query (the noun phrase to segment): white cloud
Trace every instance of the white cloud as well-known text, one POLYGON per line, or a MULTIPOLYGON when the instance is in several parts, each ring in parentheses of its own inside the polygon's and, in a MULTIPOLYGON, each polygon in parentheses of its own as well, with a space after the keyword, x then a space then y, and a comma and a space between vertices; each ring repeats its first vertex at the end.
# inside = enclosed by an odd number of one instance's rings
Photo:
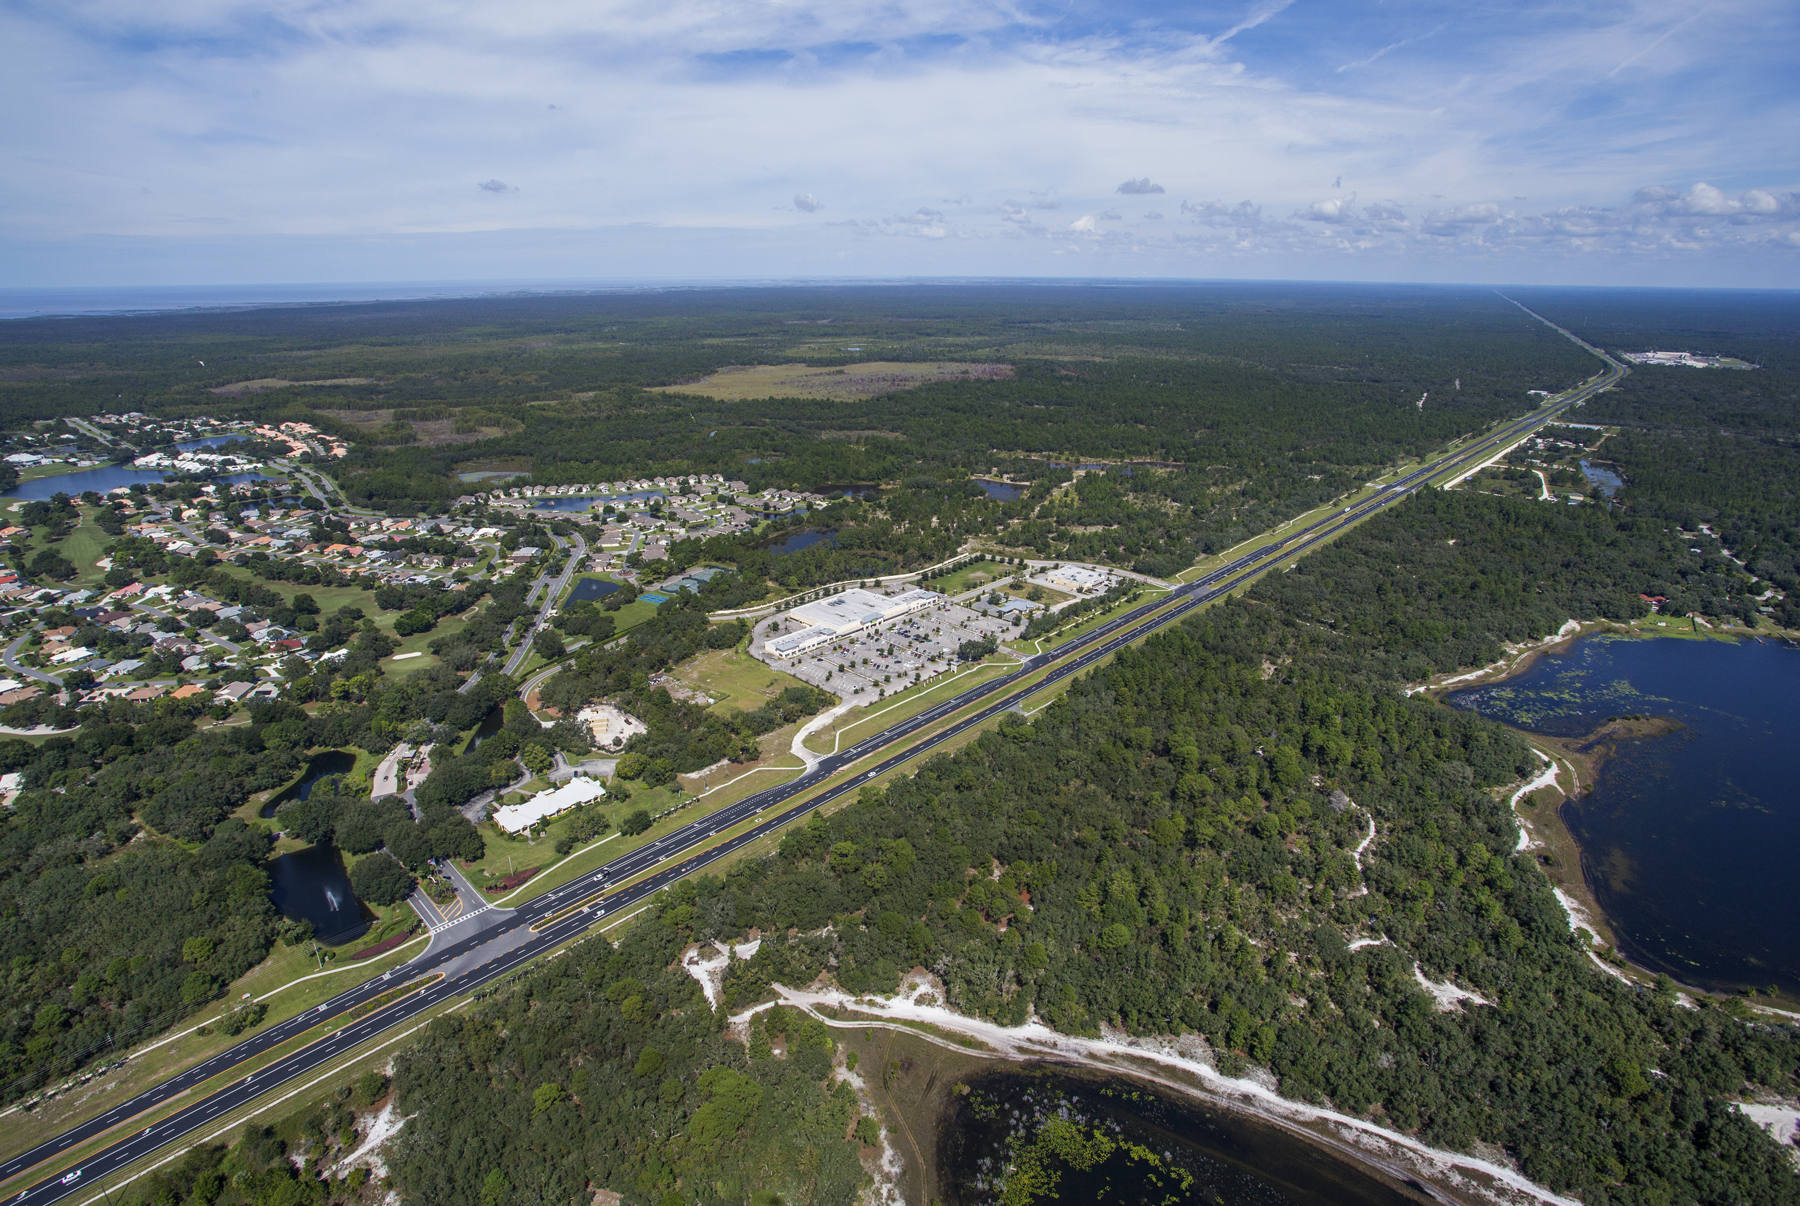
POLYGON ((139 239, 173 247, 195 238, 394 240, 539 231, 578 243, 635 224, 714 238, 716 272, 767 271, 791 262, 783 231, 851 253, 845 270, 884 273, 914 261, 873 251, 883 236, 1108 250, 1125 271, 1206 271, 1213 253, 1292 274, 1293 257, 1382 253, 1385 276, 1424 256, 1522 254, 1566 272, 1552 248, 1768 247, 1791 278, 1800 109, 1791 0, 1717 0, 1701 21, 1687 0, 1629 0, 1568 10, 1535 0, 1513 20, 1474 6, 1420 35, 1373 7, 1257 31, 1289 7, 1275 0, 1201 18, 1216 37, 1155 18, 1110 27, 993 4, 932 0, 644 6, 636 0, 513 0, 503 7, 452 0, 303 0, 274 8, 258 0, 64 0, 59 5, 0 9, 0 38, 13 51, 0 81, 0 151, 16 169, 0 179, 0 261, 89 240, 139 239), (1109 203, 1166 192, 1191 199, 1121 229, 1109 203), (1374 50, 1334 73, 1352 28, 1374 50), (1337 176, 1382 202, 1318 193, 1337 176), (809 189, 829 180, 833 223, 804 219, 825 207, 809 189), (493 176, 470 189, 469 162, 493 176), (1076 221, 1043 218, 1062 205, 1076 221))

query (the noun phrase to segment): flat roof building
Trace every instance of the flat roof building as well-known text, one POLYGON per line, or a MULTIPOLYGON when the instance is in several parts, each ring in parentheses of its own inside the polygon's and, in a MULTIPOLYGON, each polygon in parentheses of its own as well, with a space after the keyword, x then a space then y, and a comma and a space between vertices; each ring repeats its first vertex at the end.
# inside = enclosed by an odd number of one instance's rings
POLYGON ((914 589, 890 597, 859 588, 851 588, 829 598, 800 605, 787 612, 787 618, 807 626, 800 630, 769 641, 766 648, 774 656, 782 658, 793 657, 880 623, 930 608, 943 601, 943 596, 932 590, 914 589))
POLYGON ((540 822, 575 807, 605 796, 604 786, 598 780, 577 776, 561 786, 543 791, 520 803, 503 807, 495 811, 492 818, 501 829, 509 834, 521 832, 540 822))

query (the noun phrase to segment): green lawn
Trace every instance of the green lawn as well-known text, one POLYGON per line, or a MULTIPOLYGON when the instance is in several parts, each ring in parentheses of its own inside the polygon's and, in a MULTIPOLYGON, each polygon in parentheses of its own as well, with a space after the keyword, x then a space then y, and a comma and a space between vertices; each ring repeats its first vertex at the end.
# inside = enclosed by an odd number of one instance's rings
POLYGON ((104 573, 97 569, 95 564, 115 538, 107 535, 85 518, 93 513, 93 508, 84 508, 84 520, 61 542, 53 547, 77 567, 77 580, 85 585, 99 585, 104 573))
POLYGON ((1021 567, 1007 566, 991 560, 983 560, 959 568, 944 576, 918 585, 949 595, 955 595, 1020 571, 1021 567))
POLYGON ((740 649, 703 651, 671 670, 673 677, 714 697, 713 711, 720 713, 736 710, 751 711, 774 698, 789 687, 806 685, 799 679, 770 667, 740 649))

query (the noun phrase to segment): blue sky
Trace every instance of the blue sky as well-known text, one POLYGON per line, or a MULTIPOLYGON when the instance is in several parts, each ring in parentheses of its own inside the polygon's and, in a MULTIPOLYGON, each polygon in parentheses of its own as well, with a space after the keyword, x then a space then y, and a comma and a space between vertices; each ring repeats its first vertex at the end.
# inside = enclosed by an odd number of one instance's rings
POLYGON ((1800 276, 1800 7, 1791 0, 1508 2, 963 3, 956 0, 286 0, 1 0, 0 285, 45 286, 287 281, 985 276, 1170 276, 1799 287, 1800 276))

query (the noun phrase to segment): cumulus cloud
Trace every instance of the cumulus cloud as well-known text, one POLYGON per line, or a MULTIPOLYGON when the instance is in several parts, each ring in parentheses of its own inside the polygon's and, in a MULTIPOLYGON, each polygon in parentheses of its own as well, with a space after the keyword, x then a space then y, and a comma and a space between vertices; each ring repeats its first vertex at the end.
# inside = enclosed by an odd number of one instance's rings
POLYGON ((1000 203, 999 212, 1002 221, 1020 228, 1037 228, 1038 225, 1032 216, 1027 205, 1012 198, 1000 203))
POLYGON ((1097 228, 1097 223, 1094 215, 1088 214, 1079 218, 1069 224, 1068 230, 1080 233, 1093 233, 1097 228))
POLYGON ((1354 215, 1354 197, 1349 198, 1331 198, 1314 202, 1304 210, 1296 212, 1295 216, 1318 222, 1334 224, 1343 224, 1349 222, 1354 215))
POLYGON ((889 217, 882 220, 881 226, 886 232, 930 239, 943 239, 950 233, 942 211, 922 206, 907 214, 889 217))
POLYGON ((1800 212, 1800 193, 1777 194, 1757 187, 1735 197, 1702 180, 1683 193, 1660 185, 1641 189, 1633 197, 1634 205, 1645 213, 1666 217, 1702 217, 1725 218, 1740 222, 1752 222, 1793 216, 1800 212))
POLYGON ((1153 181, 1147 177, 1128 179, 1117 186, 1115 193, 1129 195, 1147 195, 1162 194, 1166 191, 1162 185, 1153 181))
POLYGON ((1262 223, 1262 207, 1244 199, 1233 206, 1217 201, 1192 202, 1183 201, 1179 209, 1182 214, 1204 225, 1215 226, 1253 227, 1262 223))
POLYGON ((807 213, 814 213, 824 208, 823 204, 812 193, 801 193, 794 196, 793 205, 796 210, 807 213))
POLYGON ((490 193, 507 193, 517 191, 517 189, 503 181, 495 178, 491 178, 477 183, 476 187, 482 191, 490 193))

